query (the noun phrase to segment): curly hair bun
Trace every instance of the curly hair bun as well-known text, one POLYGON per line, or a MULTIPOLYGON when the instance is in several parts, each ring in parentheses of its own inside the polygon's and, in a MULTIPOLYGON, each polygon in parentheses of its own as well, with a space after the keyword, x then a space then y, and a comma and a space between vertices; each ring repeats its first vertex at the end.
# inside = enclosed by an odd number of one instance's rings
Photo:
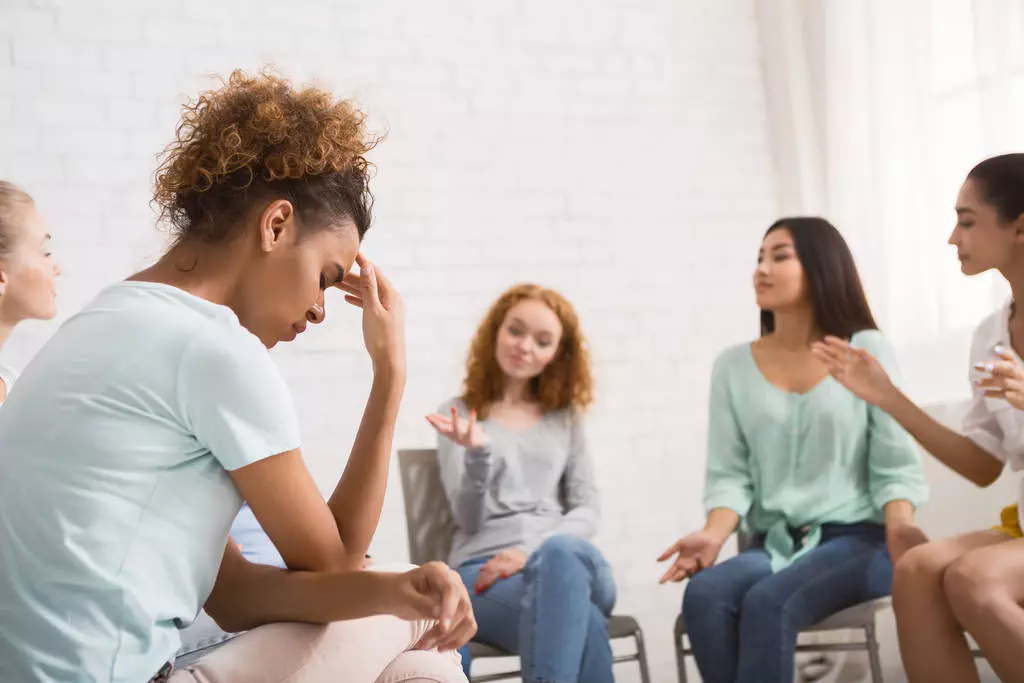
POLYGON ((254 77, 236 69, 219 89, 202 92, 195 101, 186 104, 173 142, 164 151, 156 174, 154 200, 160 209, 161 220, 167 222, 178 240, 194 235, 210 241, 225 238, 252 201, 280 196, 292 200, 300 214, 328 214, 322 218, 348 217, 355 222, 361 236, 369 226, 372 201, 368 182, 372 166, 365 156, 380 139, 367 134, 364 114, 349 101, 335 99, 330 93, 314 87, 294 88, 289 80, 264 70, 254 77))

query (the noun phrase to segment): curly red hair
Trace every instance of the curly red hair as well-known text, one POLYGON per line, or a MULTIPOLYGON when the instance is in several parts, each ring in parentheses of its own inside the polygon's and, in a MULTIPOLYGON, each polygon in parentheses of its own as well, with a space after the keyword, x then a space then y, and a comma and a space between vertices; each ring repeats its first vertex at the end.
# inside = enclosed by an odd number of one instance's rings
POLYGON ((475 411, 482 419, 486 418, 492 405, 501 398, 504 386, 504 374, 497 362, 495 355, 498 333, 510 310, 523 300, 537 300, 548 306, 557 315, 562 327, 562 335, 555 359, 530 384, 533 394, 544 412, 569 408, 578 412, 585 410, 593 401, 593 385, 588 347, 582 332, 576 312, 570 303, 558 292, 533 284, 519 284, 504 292, 492 305, 478 329, 471 344, 468 356, 462 398, 467 407, 475 411))

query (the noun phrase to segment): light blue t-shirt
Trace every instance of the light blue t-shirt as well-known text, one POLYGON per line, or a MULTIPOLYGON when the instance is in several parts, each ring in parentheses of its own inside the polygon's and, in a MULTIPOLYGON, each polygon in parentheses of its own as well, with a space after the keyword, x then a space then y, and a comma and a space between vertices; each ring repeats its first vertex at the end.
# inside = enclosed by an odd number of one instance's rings
POLYGON ((178 628, 193 621, 212 589, 230 526, 242 501, 227 472, 300 446, 297 421, 287 388, 263 344, 240 324, 232 311, 168 285, 124 281, 105 290, 81 312, 68 320, 26 368, 9 400, 0 408, 0 681, 143 683, 151 678, 179 647, 178 628))

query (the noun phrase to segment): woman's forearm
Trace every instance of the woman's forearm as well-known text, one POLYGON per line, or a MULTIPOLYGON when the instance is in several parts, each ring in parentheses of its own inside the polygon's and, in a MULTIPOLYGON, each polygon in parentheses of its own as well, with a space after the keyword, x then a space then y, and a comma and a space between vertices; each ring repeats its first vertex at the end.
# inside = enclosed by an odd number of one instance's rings
POLYGON ((738 527, 740 520, 740 516, 734 511, 728 508, 714 508, 709 513, 704 528, 719 538, 724 542, 738 527))
POLYGON ((1004 466, 1001 462, 965 436, 943 425, 927 414, 896 388, 892 387, 879 407, 888 413, 935 458, 951 469, 979 486, 988 486, 998 478, 1004 466))
POLYGON ((336 521, 350 569, 357 569, 361 564, 377 527, 382 509, 387 483, 395 426, 405 383, 404 374, 376 374, 347 465, 337 486, 328 503, 336 521))
POLYGON ((225 631, 232 632, 247 630, 263 624, 284 621, 319 623, 361 618, 389 613, 391 588, 395 575, 368 571, 330 572, 294 571, 247 562, 233 543, 229 543, 213 590, 205 606, 208 613, 225 631))
POLYGON ((491 454, 489 447, 474 449, 466 449, 464 455, 464 464, 459 485, 455 491, 450 491, 449 495, 453 501, 453 514, 456 525, 468 534, 476 534, 483 525, 486 515, 486 507, 485 502, 489 477, 491 454))
POLYGON ((891 527, 903 524, 912 524, 914 520, 914 509, 912 504, 906 500, 892 500, 884 506, 884 517, 886 526, 891 527))

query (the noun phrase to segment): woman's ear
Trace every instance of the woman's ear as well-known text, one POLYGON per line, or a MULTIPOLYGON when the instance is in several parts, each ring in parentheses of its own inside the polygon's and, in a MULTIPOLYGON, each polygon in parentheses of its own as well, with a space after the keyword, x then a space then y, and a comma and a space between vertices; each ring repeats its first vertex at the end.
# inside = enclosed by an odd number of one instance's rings
POLYGON ((259 219, 260 243, 262 251, 269 253, 282 243, 288 231, 297 229, 294 218, 294 207, 288 200, 278 199, 269 204, 264 210, 259 219))
POLYGON ((1021 213, 1013 223, 1013 227, 1015 231, 1015 242, 1018 244, 1024 244, 1024 213, 1021 213))

